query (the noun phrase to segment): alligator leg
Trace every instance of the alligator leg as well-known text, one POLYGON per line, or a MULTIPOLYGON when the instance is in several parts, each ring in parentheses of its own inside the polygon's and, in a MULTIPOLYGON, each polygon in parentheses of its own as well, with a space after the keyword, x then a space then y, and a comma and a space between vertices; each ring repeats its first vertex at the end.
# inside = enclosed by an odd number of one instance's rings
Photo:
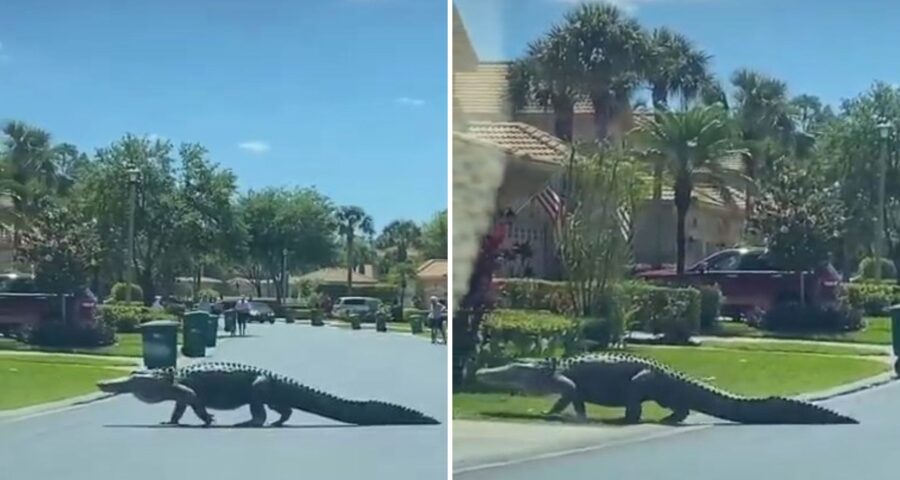
POLYGON ((279 419, 270 425, 276 427, 281 427, 288 421, 292 414, 293 410, 290 406, 273 405, 269 405, 270 409, 271 408, 281 415, 279 419))
POLYGON ((268 384, 265 377, 259 377, 253 382, 250 402, 250 407, 252 419, 236 424, 235 427, 263 427, 267 418, 264 399, 268 389, 268 384))
POLYGON ((553 389, 560 393, 560 397, 550 410, 545 413, 547 415, 556 415, 560 413, 567 407, 572 404, 580 420, 585 420, 586 418, 584 402, 578 394, 577 387, 574 382, 562 375, 556 374, 554 377, 554 384, 553 389))
POLYGON ((653 379, 653 373, 649 370, 644 370, 633 376, 628 386, 626 402, 625 423, 638 423, 642 415, 642 404, 646 396, 647 391, 653 379))
POLYGON ((549 416, 556 415, 562 412, 573 400, 572 396, 565 394, 563 394, 545 414, 549 416))
POLYGON ((682 408, 674 408, 671 414, 664 418, 661 422, 669 424, 680 424, 686 419, 690 412, 690 410, 682 408))
POLYGON ((176 404, 169 421, 162 424, 174 425, 178 425, 186 410, 187 406, 190 406, 196 415, 203 421, 205 426, 209 426, 213 421, 214 417, 206 411, 205 406, 203 406, 193 390, 183 385, 173 385, 173 394, 176 404))

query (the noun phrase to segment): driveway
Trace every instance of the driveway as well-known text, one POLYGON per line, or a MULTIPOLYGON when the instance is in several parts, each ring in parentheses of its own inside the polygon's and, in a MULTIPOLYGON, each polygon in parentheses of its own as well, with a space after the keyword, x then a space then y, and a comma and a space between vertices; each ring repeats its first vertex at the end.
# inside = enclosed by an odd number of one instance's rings
MULTIPOLYGON (((0 420, 0 477, 19 480, 62 478, 73 480, 203 478, 246 480, 387 478, 393 479, 445 479, 447 468, 447 348, 409 335, 280 324, 270 325, 251 324, 248 328, 249 337, 224 339, 208 360, 245 362, 274 370, 331 393, 352 398, 390 401, 423 411, 441 421, 442 425, 367 427, 348 426, 297 410, 286 428, 238 429, 224 427, 249 418, 249 408, 229 412, 213 411, 219 426, 207 429, 158 426, 171 412, 172 404, 144 405, 127 395, 32 417, 0 420)), ((199 426, 200 422, 189 410, 182 421, 199 426)))
POLYGON ((900 442, 900 384, 894 382, 889 385, 837 398, 822 403, 861 421, 859 425, 812 426, 769 426, 715 425, 708 428, 669 427, 673 429, 684 428, 686 433, 670 435, 657 435, 652 439, 594 449, 580 449, 580 453, 524 462, 496 465, 490 468, 469 470, 455 475, 458 480, 494 480, 505 479, 528 480, 596 480, 600 478, 633 479, 682 479, 711 480, 715 479, 744 480, 803 478, 822 480, 840 480, 854 478, 888 478, 896 472, 896 456, 900 442))

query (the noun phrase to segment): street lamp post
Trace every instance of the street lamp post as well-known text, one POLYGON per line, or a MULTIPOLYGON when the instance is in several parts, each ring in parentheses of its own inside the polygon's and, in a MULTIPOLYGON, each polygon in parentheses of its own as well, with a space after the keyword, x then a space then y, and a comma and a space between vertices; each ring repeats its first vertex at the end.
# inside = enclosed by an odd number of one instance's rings
POLYGON ((136 187, 139 180, 139 169, 132 167, 127 170, 129 186, 129 219, 126 262, 127 260, 126 271, 126 280, 128 284, 126 291, 126 302, 131 302, 132 286, 134 283, 134 274, 133 270, 134 260, 134 228, 136 200, 136 187))
POLYGON ((882 142, 878 165, 878 212, 876 224, 876 242, 874 255, 874 259, 876 264, 875 275, 875 280, 881 280, 882 276, 881 259, 885 251, 884 244, 884 240, 885 183, 887 160, 887 153, 888 141, 892 132, 892 125, 885 120, 878 124, 878 129, 882 142))

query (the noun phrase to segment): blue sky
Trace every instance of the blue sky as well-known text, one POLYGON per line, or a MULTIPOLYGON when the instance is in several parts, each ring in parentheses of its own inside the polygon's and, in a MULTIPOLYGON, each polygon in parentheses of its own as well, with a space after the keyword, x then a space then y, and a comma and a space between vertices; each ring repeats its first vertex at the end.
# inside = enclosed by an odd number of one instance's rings
MULTIPOLYGON (((876 79, 895 84, 900 76, 900 62, 896 62, 896 50, 900 43, 900 29, 896 26, 900 15, 900 2, 889 0, 858 0, 853 2, 832 0, 617 0, 613 2, 628 9, 648 28, 665 25, 684 33, 714 57, 714 69, 725 81, 736 68, 747 67, 779 77, 787 82, 792 94, 807 93, 817 95, 825 102, 837 105, 842 98, 848 98, 868 89, 876 79)), ((564 12, 580 2, 573 0, 454 0, 458 8, 480 57, 485 60, 502 60, 514 58, 523 52, 527 43, 546 31, 551 24, 562 20, 564 12)))
POLYGON ((242 189, 269 186, 315 185, 339 204, 359 204, 372 214, 379 228, 397 217, 421 221, 447 206, 447 85, 446 4, 444 0, 152 0, 4 0, 0 6, 0 118, 23 120, 49 130, 57 141, 71 142, 88 151, 108 144, 128 132, 201 143, 211 151, 211 158, 236 172, 242 189))

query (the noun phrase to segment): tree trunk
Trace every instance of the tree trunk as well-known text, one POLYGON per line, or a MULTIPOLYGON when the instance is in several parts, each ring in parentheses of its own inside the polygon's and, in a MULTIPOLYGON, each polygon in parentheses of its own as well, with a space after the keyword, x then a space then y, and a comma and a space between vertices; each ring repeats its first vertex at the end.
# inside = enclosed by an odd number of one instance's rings
POLYGON ((403 311, 405 300, 405 291, 407 286, 405 274, 401 276, 401 290, 399 302, 401 312, 403 311))
POLYGON ((686 252, 685 245, 686 241, 685 234, 685 221, 690 205, 692 186, 689 179, 682 177, 676 182, 675 195, 675 203, 677 211, 677 229, 676 233, 677 251, 676 273, 683 276, 685 269, 685 257, 686 252))
POLYGON ((571 142, 574 137, 574 107, 570 106, 568 108, 564 108, 556 111, 554 126, 554 132, 557 137, 566 142, 571 142))
POLYGON ((349 234, 347 237, 347 296, 352 296, 352 279, 354 262, 353 259, 353 235, 349 234))
POLYGON ((607 94, 594 97, 591 101, 593 109, 593 119, 595 130, 595 138, 598 143, 604 142, 607 138, 609 134, 609 128, 611 105, 612 100, 611 96, 607 94))
POLYGON ((668 101, 668 92, 664 85, 654 85, 651 92, 654 109, 658 112, 668 110, 667 99, 668 101))
POLYGON ((654 161, 653 182, 653 199, 652 203, 654 212, 655 223, 654 258, 654 268, 660 268, 662 264, 662 227, 664 220, 662 196, 664 167, 664 162, 661 158, 654 161))

